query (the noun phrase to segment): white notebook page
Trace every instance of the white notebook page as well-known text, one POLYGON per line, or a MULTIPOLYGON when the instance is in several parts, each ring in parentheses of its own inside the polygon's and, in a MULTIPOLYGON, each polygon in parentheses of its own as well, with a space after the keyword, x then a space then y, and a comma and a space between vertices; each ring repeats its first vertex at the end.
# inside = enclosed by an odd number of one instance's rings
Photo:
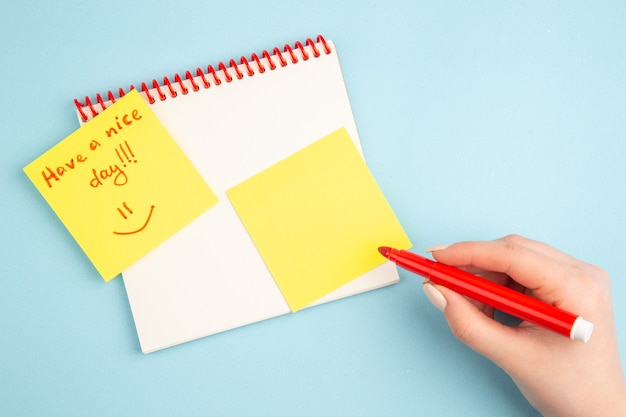
MULTIPOLYGON (((280 66, 278 57, 272 56, 277 68, 271 71, 266 58, 260 59, 267 71, 248 76, 244 65, 239 66, 245 77, 237 80, 234 69, 228 69, 234 80, 228 84, 221 70, 216 73, 224 81, 216 86, 212 76, 205 76, 213 84, 206 90, 198 77, 199 92, 192 91, 189 81, 184 82, 191 90, 184 96, 178 84, 171 84, 178 92, 177 97, 155 102, 152 109, 216 194, 220 202, 124 272, 123 276, 142 350, 146 353, 290 312, 289 308, 226 195, 226 190, 341 127, 345 127, 359 150, 360 142, 334 44, 327 41, 332 53, 326 54, 321 43, 315 45, 322 54, 314 58, 312 46, 304 47, 311 57, 304 61, 300 49, 293 50, 299 60, 294 64, 286 53, 282 53, 288 63, 285 67, 280 66)), ((394 264, 386 263, 327 295, 313 304, 318 304, 391 284, 399 280, 394 264)), ((257 70, 256 63, 250 63, 251 68, 257 70)))

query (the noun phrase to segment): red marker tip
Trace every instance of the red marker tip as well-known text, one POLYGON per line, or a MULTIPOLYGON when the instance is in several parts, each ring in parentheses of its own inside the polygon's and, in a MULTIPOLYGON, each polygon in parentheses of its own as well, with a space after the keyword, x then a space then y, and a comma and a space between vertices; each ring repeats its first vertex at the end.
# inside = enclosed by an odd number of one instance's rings
POLYGON ((378 250, 381 255, 385 257, 388 257, 389 251, 390 253, 391 248, 386 246, 380 246, 382 247, 378 247, 378 250))

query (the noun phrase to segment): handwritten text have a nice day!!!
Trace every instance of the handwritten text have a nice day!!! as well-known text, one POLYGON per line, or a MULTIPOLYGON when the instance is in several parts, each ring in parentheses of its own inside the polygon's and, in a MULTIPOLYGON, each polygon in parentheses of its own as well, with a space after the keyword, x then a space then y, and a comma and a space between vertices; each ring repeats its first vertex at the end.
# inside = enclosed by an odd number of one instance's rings
MULTIPOLYGON (((136 163, 135 156, 128 142, 125 141, 116 147, 115 151, 120 163, 111 164, 107 167, 103 169, 91 168, 92 175, 89 182, 90 187, 96 188, 104 184, 107 180, 112 179, 115 186, 122 186, 126 184, 128 180, 127 175, 123 168, 125 168, 127 163, 136 163)), ((47 165, 42 172, 42 176, 50 189, 55 183, 62 180, 63 176, 75 170, 87 161, 88 157, 82 154, 78 154, 62 165, 51 168, 47 165)), ((115 125, 105 130, 104 135, 108 138, 117 135, 119 131, 130 126, 143 118, 136 109, 121 117, 115 116, 115 125)), ((102 145, 100 141, 92 139, 89 144, 89 151, 95 151, 102 145)))

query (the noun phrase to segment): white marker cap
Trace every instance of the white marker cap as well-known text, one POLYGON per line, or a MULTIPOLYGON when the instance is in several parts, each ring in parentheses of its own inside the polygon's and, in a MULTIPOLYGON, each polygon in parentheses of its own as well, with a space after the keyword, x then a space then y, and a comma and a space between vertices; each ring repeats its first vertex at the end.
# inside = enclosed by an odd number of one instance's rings
POLYGON ((586 343, 590 338, 592 334, 594 326, 592 323, 585 320, 582 317, 578 317, 573 324, 571 330, 570 335, 570 339, 575 340, 581 341, 586 343))

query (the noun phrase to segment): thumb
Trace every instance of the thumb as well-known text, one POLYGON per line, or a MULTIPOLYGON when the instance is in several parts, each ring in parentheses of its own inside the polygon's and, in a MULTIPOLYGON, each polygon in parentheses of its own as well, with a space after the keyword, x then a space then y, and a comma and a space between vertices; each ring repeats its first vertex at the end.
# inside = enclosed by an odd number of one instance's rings
POLYGON ((502 324, 485 315, 480 309, 463 296, 447 288, 427 282, 424 286, 424 291, 431 302, 444 313, 445 318, 454 336, 462 342, 477 352, 490 359, 501 367, 506 369, 509 363, 520 359, 516 357, 520 350, 520 346, 524 341, 517 329, 502 324))

